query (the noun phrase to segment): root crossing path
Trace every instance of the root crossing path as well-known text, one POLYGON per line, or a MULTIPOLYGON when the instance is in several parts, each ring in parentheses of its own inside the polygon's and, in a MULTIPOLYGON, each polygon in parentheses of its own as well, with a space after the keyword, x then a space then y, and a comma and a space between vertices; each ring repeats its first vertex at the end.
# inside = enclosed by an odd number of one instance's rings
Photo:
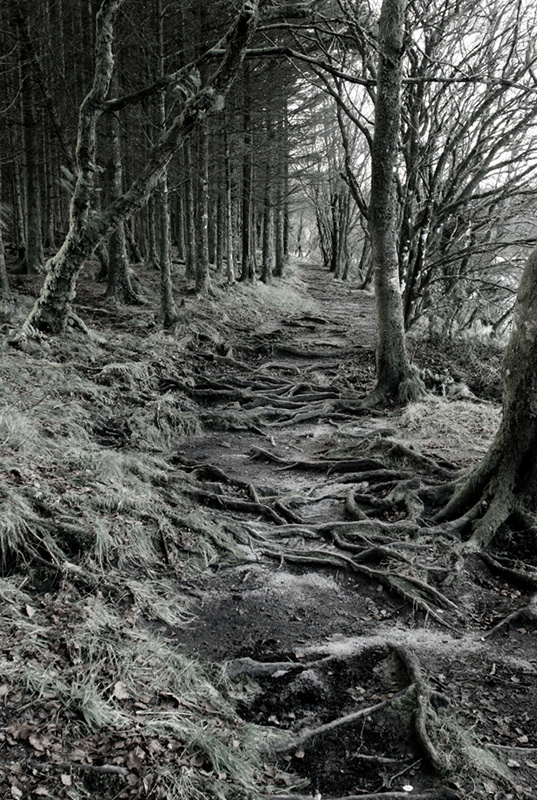
MULTIPOLYGON (((230 326, 229 340, 219 353, 200 351, 195 385, 179 387, 204 407, 205 432, 180 443, 175 462, 194 507, 203 506, 210 514, 223 555, 200 575, 192 625, 174 633, 179 647, 201 659, 225 664, 245 720, 264 726, 266 765, 275 764, 285 772, 281 793, 271 797, 342 797, 505 798, 531 797, 537 782, 537 720, 529 686, 537 680, 537 662, 531 649, 531 620, 517 631, 485 636, 512 607, 514 594, 476 557, 475 574, 453 578, 452 539, 424 532, 417 485, 432 486, 457 474, 458 463, 421 450, 401 435, 400 416, 365 414, 358 403, 374 383, 374 302, 370 294, 334 280, 320 267, 301 265, 301 274, 313 301, 305 310, 266 320, 254 330, 230 326)), ((163 388, 171 391, 178 383, 170 379, 163 388)))

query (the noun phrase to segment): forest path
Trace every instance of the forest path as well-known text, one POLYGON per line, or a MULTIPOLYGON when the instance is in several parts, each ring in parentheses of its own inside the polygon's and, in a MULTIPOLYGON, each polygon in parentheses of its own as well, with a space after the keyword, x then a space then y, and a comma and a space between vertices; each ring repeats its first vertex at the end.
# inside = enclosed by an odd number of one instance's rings
POLYGON ((479 744, 476 736, 492 744, 521 741, 537 728, 537 713, 527 713, 528 695, 505 697, 505 682, 526 683, 537 671, 524 634, 505 642, 484 638, 484 632, 509 610, 512 597, 478 564, 474 576, 442 585, 450 570, 449 543, 418 540, 411 514, 394 492, 421 471, 432 484, 454 473, 454 465, 442 456, 442 442, 426 457, 396 443, 399 414, 362 414, 355 401, 372 388, 374 379, 374 302, 370 294, 337 282, 319 266, 301 265, 301 272, 317 309, 268 319, 254 330, 230 331, 225 354, 203 362, 193 394, 206 409, 209 430, 182 442, 176 460, 191 482, 191 497, 211 510, 221 541, 236 541, 238 560, 225 555, 200 575, 193 624, 173 635, 182 650, 203 660, 227 662, 230 675, 252 674, 258 679, 262 692, 242 705, 244 718, 280 731, 281 764, 307 779, 307 794, 328 797, 414 791, 424 800, 465 797, 528 797, 534 777, 530 751, 524 781, 520 770, 515 795, 504 794, 500 787, 509 785, 487 749, 473 751, 471 768, 464 748, 479 744), (435 746, 411 725, 411 717, 396 702, 409 688, 451 710, 435 734, 435 746), (444 785, 442 775, 463 765, 469 773, 444 785), (383 463, 369 443, 386 443, 383 463), (365 522, 357 500, 365 503, 369 516, 365 522), (519 724, 511 711, 520 700, 519 724), (421 666, 433 684, 422 684, 421 666), (371 513, 366 495, 376 492, 371 513))
MULTIPOLYGON (((184 633, 184 641, 200 656, 218 660, 247 655, 267 656, 267 647, 275 653, 296 649, 297 643, 318 641, 338 633, 347 635, 356 633, 354 578, 309 576, 300 570, 275 570, 272 564, 228 568, 212 580, 202 607, 195 609, 199 621, 184 633)), ((271 381, 288 383, 287 397, 299 397, 297 389, 350 386, 364 394, 371 386, 374 358, 374 300, 371 294, 334 280, 326 270, 317 265, 306 264, 301 267, 302 277, 317 305, 317 312, 266 320, 255 332, 255 340, 266 342, 265 360, 259 363, 257 354, 252 367, 258 375, 268 375, 271 381)), ((276 495, 283 502, 289 502, 311 524, 344 519, 344 495, 348 485, 326 480, 325 470, 287 469, 280 464, 252 456, 260 447, 289 462, 318 459, 334 439, 338 426, 329 415, 323 419, 306 420, 259 427, 258 431, 242 430, 208 431, 181 444, 180 457, 193 463, 215 465, 232 479, 261 488, 262 493, 276 495)), ((233 352, 248 360, 250 339, 246 342, 230 342, 233 352)), ((359 420, 360 430, 369 431, 379 424, 376 417, 364 417, 359 420)), ((234 371, 231 365, 210 379, 228 382, 234 371)))

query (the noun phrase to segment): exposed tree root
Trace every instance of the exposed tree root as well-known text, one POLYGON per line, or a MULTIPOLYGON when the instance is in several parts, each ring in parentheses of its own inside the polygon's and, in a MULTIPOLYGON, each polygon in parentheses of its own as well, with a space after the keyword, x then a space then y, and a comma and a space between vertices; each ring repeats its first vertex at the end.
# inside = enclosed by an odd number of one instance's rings
MULTIPOLYGON (((343 797, 335 798, 331 800, 404 800, 409 800, 409 796, 413 800, 459 800, 460 795, 456 792, 446 787, 438 787, 423 793, 413 793, 394 791, 375 793, 369 793, 357 795, 347 795, 343 797)), ((287 795, 260 795, 261 800, 316 800, 310 795, 289 794, 287 795)))
POLYGON ((250 449, 250 456, 251 460, 259 459, 263 459, 267 461, 281 465, 284 469, 298 469, 309 470, 328 471, 331 466, 338 462, 332 461, 304 460, 298 459, 294 460, 279 456, 261 447, 254 447, 250 449))
POLYGON ((227 495, 210 492, 199 486, 191 485, 187 485, 182 488, 186 493, 190 493, 198 497, 210 505, 225 509, 249 513, 258 514, 263 516, 279 525, 285 524, 287 521, 271 507, 265 504, 241 499, 227 495))
POLYGON ((485 634, 484 638, 489 638, 504 630, 514 623, 520 621, 528 621, 533 622, 537 621, 537 594, 534 594, 527 605, 513 612, 501 621, 485 634))
POLYGON ((442 772, 448 770, 448 762, 438 751, 433 744, 427 730, 427 715, 434 713, 431 704, 431 690, 423 678, 419 661, 413 652, 396 644, 390 644, 390 646, 403 662, 412 680, 416 695, 416 711, 414 721, 416 734, 427 759, 435 771, 442 772))
POLYGON ((347 491, 345 495, 345 500, 344 509, 346 514, 351 520, 360 521, 364 521, 368 519, 367 514, 359 508, 355 498, 356 496, 354 487, 353 487, 347 491))
POLYGON ((516 584, 529 588, 537 589, 537 572, 534 568, 528 567, 525 569, 516 568, 512 566, 513 562, 511 560, 503 558, 497 556, 493 558, 490 554, 481 552, 479 555, 491 570, 502 576, 507 578, 516 584))
POLYGON ((263 555, 292 563, 319 567, 345 567, 351 571, 376 580, 423 612, 444 626, 454 630, 454 626, 425 598, 429 596, 434 601, 445 608, 450 610, 458 617, 462 615, 456 605, 441 593, 421 580, 409 575, 402 575, 396 572, 370 568, 352 559, 337 553, 322 551, 310 551, 300 554, 281 551, 263 550, 263 555))
POLYGON ((329 722, 312 729, 307 730, 300 735, 292 738, 271 744, 267 749, 271 752, 280 754, 289 752, 303 746, 312 739, 346 725, 352 724, 361 719, 377 712, 389 706, 396 698, 401 696, 404 692, 399 692, 389 699, 368 707, 355 711, 329 722))
POLYGON ((242 674, 246 674, 252 677, 270 677, 276 675, 282 675, 292 671, 299 672, 318 667, 322 667, 334 660, 334 656, 329 656, 312 662, 260 662, 248 657, 235 659, 229 662, 226 666, 226 674, 232 677, 242 674))

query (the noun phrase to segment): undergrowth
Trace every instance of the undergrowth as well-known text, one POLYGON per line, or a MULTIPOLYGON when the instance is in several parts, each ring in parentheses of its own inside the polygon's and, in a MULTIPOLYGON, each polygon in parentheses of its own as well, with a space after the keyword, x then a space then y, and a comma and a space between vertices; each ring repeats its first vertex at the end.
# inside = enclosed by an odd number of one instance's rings
MULTIPOLYGON (((67 339, 56 338, 11 349, 4 340, 0 354, 0 693, 1 746, 0 785, 11 797, 50 796, 57 798, 238 798, 251 796, 260 767, 256 731, 237 718, 223 675, 178 652, 165 634, 190 623, 189 594, 199 572, 224 553, 232 559, 242 546, 212 513, 195 507, 181 489, 186 476, 172 462, 181 440, 201 431, 200 408, 183 391, 162 389, 166 379, 189 385, 196 352, 204 348, 225 352, 228 326, 264 316, 268 303, 288 314, 305 304, 292 282, 279 289, 238 287, 228 296, 217 289, 217 302, 187 298, 174 333, 159 332, 148 306, 102 315, 91 284, 81 287, 86 308, 93 308, 92 337, 70 330, 67 339)), ((23 320, 30 298, 20 297, 2 331, 23 320)))

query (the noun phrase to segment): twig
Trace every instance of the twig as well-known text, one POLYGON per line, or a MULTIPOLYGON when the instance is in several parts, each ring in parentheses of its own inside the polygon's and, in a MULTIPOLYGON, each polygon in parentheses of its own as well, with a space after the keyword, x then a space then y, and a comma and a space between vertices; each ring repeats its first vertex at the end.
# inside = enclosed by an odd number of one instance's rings
POLYGON ((396 697, 400 696, 404 692, 399 692, 389 699, 368 707, 353 712, 313 729, 306 730, 303 734, 294 738, 282 741, 268 747, 271 752, 280 753, 284 753, 302 746, 314 737, 327 733, 342 726, 354 723, 358 720, 375 713, 390 705, 396 697))
POLYGON ((125 777, 131 773, 127 768, 115 765, 108 764, 98 765, 92 765, 75 762, 54 763, 50 762, 40 762, 29 758, 28 763, 33 769, 44 771, 52 770, 56 771, 76 769, 85 771, 89 771, 102 774, 116 774, 125 777))

